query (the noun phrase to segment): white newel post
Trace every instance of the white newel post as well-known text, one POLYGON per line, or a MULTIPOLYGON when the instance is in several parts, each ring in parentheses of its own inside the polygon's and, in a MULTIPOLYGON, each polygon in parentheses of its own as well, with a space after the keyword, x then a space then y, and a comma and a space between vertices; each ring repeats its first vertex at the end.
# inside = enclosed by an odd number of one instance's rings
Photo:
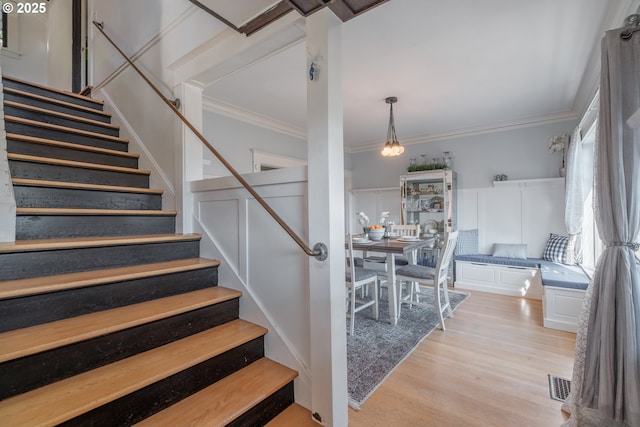
MULTIPOLYGON (((10 243, 15 241, 16 209, 16 205, 8 162, 7 155, 7 144, 4 117, 2 88, 2 84, 0 81, 0 243, 10 243)), ((1 74, 1 66, 0 68, 0 76, 1 74)))
POLYGON ((348 421, 346 350, 344 244, 344 170, 341 54, 342 34, 341 21, 326 7, 307 18, 307 82, 309 238, 312 245, 320 241, 327 245, 329 257, 325 262, 310 258, 310 334, 311 340, 312 413, 319 415, 323 425, 339 427, 346 426, 348 421), (312 80, 309 72, 312 62, 315 71, 312 80))
MULTIPOLYGON (((180 128, 176 150, 176 177, 179 181, 175 183, 176 193, 176 206, 178 213, 176 220, 176 232, 181 233, 193 233, 193 206, 192 193, 190 189, 190 182, 203 179, 203 144, 193 133, 190 129, 180 122, 180 128)), ((181 105, 180 109, 182 113, 193 125, 198 131, 202 132, 203 120, 202 87, 187 83, 181 83, 174 89, 174 95, 180 99, 181 105)))

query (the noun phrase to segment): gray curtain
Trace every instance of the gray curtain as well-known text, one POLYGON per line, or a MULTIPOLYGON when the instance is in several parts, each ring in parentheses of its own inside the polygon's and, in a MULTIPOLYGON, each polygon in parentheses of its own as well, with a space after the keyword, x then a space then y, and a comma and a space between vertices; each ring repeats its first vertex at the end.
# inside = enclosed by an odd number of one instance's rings
POLYGON ((640 108, 640 32, 628 40, 621 40, 622 28, 607 32, 602 42, 602 67, 600 89, 600 109, 596 142, 594 171, 595 189, 594 211, 600 236, 606 247, 597 264, 593 278, 588 290, 578 331, 571 397, 564 409, 569 409, 573 416, 566 425, 579 426, 640 426, 640 268, 634 252, 638 250, 638 235, 640 231, 640 129, 632 129, 626 120, 640 108))

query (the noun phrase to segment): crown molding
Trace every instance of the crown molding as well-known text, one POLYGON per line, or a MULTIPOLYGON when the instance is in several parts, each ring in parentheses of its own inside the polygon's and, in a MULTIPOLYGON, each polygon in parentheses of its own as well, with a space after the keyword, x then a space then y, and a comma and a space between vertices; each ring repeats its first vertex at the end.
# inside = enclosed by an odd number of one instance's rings
POLYGON ((306 143, 307 139, 306 130, 301 129, 290 125, 267 116, 252 112, 205 95, 203 97, 203 109, 209 112, 231 118, 237 120, 262 128, 297 138, 306 143))
MULTIPOLYGON (((425 143, 433 141, 450 139, 455 138, 465 138, 483 134, 503 132, 567 121, 573 120, 577 121, 579 117, 577 113, 572 112, 560 113, 530 118, 522 120, 500 123, 487 126, 463 129, 437 134, 416 136, 408 138, 401 138, 400 142, 403 146, 425 143)), ((345 147, 345 151, 349 153, 354 153, 370 151, 378 151, 382 148, 383 141, 379 140, 368 144, 350 148, 345 147)))

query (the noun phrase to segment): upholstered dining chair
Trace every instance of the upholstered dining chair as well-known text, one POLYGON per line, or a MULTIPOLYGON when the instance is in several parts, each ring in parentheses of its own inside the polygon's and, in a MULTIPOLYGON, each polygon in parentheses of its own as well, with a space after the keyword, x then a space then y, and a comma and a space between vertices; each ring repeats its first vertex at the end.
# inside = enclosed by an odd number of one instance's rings
POLYGON ((444 320, 446 311, 447 316, 453 318, 453 313, 449 299, 448 290, 448 277, 449 265, 452 259, 458 236, 458 231, 452 231, 445 235, 445 243, 441 251, 435 268, 409 264, 396 269, 396 277, 398 292, 398 311, 403 303, 408 303, 409 305, 428 306, 428 303, 420 301, 420 297, 427 295, 421 287, 422 286, 432 287, 434 291, 434 307, 438 314, 440 328, 444 331, 446 330, 444 320), (402 296, 403 282, 409 284, 408 289, 408 295, 402 296))
POLYGON ((347 234, 346 262, 345 271, 345 281, 347 289, 347 316, 350 320, 349 334, 353 336, 355 325, 355 314, 360 311, 368 307, 372 307, 374 319, 378 320, 378 289, 377 285, 378 275, 378 271, 367 269, 362 267, 358 267, 354 259, 353 252, 353 242, 351 234, 347 234), (373 295, 370 300, 356 299, 356 291, 365 287, 371 287, 373 295))

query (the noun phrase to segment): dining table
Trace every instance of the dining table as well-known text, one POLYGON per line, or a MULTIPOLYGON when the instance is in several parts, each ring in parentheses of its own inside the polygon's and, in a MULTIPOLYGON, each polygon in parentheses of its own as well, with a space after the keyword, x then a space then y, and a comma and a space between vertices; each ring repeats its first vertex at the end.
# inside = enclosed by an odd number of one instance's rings
POLYGON ((399 317, 399 307, 398 300, 399 296, 397 290, 395 267, 395 257, 398 255, 404 255, 415 261, 417 251, 426 247, 433 247, 434 242, 434 238, 418 238, 412 239, 400 237, 388 238, 377 240, 358 241, 354 235, 353 246, 353 250, 358 250, 363 252, 363 257, 366 257, 368 252, 372 252, 385 253, 387 260, 388 298, 390 322, 392 325, 396 325, 399 317))

